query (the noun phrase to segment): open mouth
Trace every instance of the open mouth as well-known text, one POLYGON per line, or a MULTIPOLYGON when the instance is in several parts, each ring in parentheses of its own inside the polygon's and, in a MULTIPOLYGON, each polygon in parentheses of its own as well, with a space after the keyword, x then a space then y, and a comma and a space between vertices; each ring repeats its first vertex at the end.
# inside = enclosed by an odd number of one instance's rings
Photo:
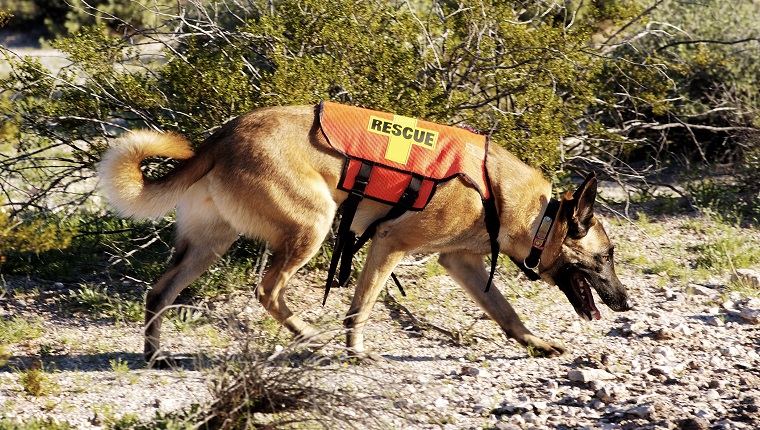
POLYGON ((561 289, 566 295, 578 314, 584 319, 588 321, 601 319, 601 313, 595 305, 589 280, 580 270, 575 270, 571 269, 569 275, 569 283, 563 283, 559 285, 561 289))

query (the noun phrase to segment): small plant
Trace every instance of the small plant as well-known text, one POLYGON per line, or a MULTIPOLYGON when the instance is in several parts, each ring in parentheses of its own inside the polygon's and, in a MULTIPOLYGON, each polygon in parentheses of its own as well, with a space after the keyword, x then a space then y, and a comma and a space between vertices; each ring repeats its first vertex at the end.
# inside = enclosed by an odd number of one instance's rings
POLYGON ((14 419, 6 418, 0 418, 0 430, 72 430, 76 428, 64 420, 63 422, 49 417, 42 419, 36 418, 32 418, 23 423, 20 423, 14 419))
POLYGON ((15 315, 13 318, 0 320, 0 344, 14 344, 26 340, 36 339, 42 336, 43 332, 43 328, 39 320, 30 321, 15 315))
POLYGON ((729 227, 724 227, 716 236, 691 247, 689 247, 689 251, 696 253, 696 259, 695 263, 698 268, 706 269, 713 273, 720 273, 731 271, 736 267, 751 267, 760 263, 760 246, 740 231, 729 227))
POLYGON ((196 308, 181 306, 176 309, 176 316, 168 319, 177 331, 185 333, 195 328, 199 327, 208 323, 209 321, 201 310, 196 308))
POLYGON ((117 379, 120 379, 126 375, 130 371, 129 365, 126 361, 120 358, 110 359, 109 361, 112 371, 115 375, 117 379))
POLYGON ((43 396, 56 393, 58 389, 58 385, 53 381, 51 380, 50 375, 41 364, 37 364, 22 372, 19 378, 19 382, 26 393, 32 396, 37 397, 43 396))
POLYGON ((76 310, 89 313, 96 317, 104 317, 111 318, 118 322, 128 321, 129 322, 138 322, 142 320, 143 316, 142 304, 134 300, 128 299, 116 293, 109 293, 106 287, 91 286, 87 284, 81 284, 79 290, 70 292, 68 299, 76 310))
POLYGON ((2 367, 6 365, 11 357, 11 353, 8 351, 6 346, 4 345, 0 345, 0 367, 2 367))

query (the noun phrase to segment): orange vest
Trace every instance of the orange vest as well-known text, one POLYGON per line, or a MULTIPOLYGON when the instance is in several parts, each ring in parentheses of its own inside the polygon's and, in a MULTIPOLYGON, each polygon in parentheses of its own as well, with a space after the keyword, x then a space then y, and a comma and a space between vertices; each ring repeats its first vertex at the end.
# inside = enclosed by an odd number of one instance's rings
POLYGON ((462 175, 480 194, 484 201, 491 195, 485 164, 488 142, 486 137, 462 128, 441 125, 412 118, 324 101, 320 107, 320 122, 321 130, 331 146, 348 158, 338 188, 350 192, 363 161, 374 165, 364 196, 389 204, 396 204, 409 184, 413 173, 422 178, 419 194, 410 210, 422 210, 432 197, 437 184, 462 175))

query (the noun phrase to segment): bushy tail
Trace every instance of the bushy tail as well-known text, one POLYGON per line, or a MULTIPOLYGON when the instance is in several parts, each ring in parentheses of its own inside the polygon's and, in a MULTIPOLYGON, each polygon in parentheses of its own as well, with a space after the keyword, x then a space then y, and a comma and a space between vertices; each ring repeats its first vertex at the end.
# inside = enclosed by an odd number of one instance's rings
POLYGON ((144 130, 133 132, 121 138, 104 153, 98 168, 101 188, 111 205, 124 216, 140 219, 157 219, 162 217, 173 209, 190 186, 204 176, 211 168, 211 162, 203 157, 196 157, 188 141, 180 135, 169 133, 162 133, 144 130), (147 158, 156 156, 187 160, 168 174, 158 179, 145 178, 140 168, 140 163, 147 158))

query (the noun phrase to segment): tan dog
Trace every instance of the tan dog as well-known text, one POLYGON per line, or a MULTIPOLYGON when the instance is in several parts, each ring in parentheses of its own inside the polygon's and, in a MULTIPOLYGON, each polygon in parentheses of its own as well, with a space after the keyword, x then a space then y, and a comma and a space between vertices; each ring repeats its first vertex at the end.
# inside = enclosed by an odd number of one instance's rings
MULTIPOLYGON (((316 331, 288 308, 283 295, 289 278, 319 250, 347 193, 337 188, 345 158, 330 147, 320 132, 315 106, 265 108, 249 112, 224 125, 193 152, 188 141, 178 135, 141 131, 129 134, 105 153, 99 168, 104 194, 122 215, 137 218, 160 218, 176 207, 176 253, 170 268, 147 294, 145 356, 150 361, 158 358, 162 311, 174 302, 179 293, 200 275, 231 246, 239 234, 268 241, 272 256, 270 265, 257 291, 260 302, 276 320, 298 336, 309 337, 316 331), (141 174, 140 162, 153 155, 183 160, 173 171, 160 179, 148 179, 141 174)), ((480 194, 465 181, 457 178, 441 184, 425 210, 408 213, 380 225, 371 242, 346 320, 348 346, 355 354, 364 355, 363 330, 382 287, 396 265, 410 253, 440 253, 439 262, 508 336, 544 357, 564 353, 563 347, 531 334, 498 289, 483 290, 488 278, 483 256, 489 253, 489 237, 484 226, 484 209, 480 194)), ((623 311, 631 308, 627 292, 615 274, 611 245, 605 232, 594 216, 593 206, 596 195, 596 178, 590 177, 575 194, 569 192, 563 197, 538 268, 541 279, 564 290, 577 312, 588 319, 598 316, 589 285, 612 310, 623 311)), ((521 262, 526 258, 551 194, 551 185, 536 171, 497 145, 489 145, 487 166, 500 220, 499 251, 521 262)), ((351 230, 360 233, 388 211, 388 205, 365 199, 360 204, 351 230)))

